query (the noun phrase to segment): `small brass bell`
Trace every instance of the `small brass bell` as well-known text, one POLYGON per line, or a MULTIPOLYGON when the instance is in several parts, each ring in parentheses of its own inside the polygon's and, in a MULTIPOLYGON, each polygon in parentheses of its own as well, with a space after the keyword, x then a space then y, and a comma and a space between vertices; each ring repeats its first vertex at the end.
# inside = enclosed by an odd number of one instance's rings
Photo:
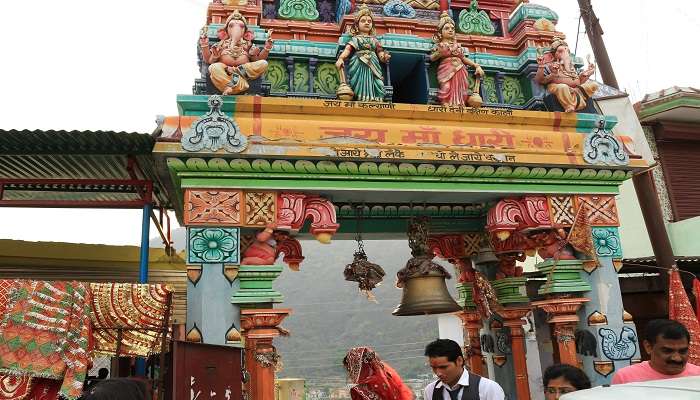
POLYGON ((391 314, 398 316, 406 316, 449 313, 459 311, 462 309, 450 295, 447 289, 445 277, 442 273, 436 271, 432 271, 427 274, 422 276, 417 276, 407 280, 403 286, 403 292, 401 302, 391 314))

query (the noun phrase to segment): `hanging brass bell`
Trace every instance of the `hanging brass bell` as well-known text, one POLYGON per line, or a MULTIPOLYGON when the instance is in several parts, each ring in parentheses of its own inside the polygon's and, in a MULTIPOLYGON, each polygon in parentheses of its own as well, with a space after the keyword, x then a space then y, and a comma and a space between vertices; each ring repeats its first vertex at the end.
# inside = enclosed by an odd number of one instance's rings
POLYGON ((407 316, 450 313, 462 310, 448 292, 445 280, 446 276, 438 271, 431 271, 425 275, 415 276, 406 280, 403 284, 403 290, 401 302, 391 314, 398 316, 407 316))

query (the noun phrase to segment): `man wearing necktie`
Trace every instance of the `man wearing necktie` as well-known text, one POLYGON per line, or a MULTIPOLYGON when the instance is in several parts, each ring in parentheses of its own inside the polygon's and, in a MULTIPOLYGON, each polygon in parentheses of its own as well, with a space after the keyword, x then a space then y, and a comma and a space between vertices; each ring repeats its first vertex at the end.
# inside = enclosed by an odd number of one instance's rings
POLYGON ((432 369, 438 380, 429 384, 424 390, 424 400, 504 400, 505 396, 503 390, 498 383, 486 378, 468 372, 464 367, 465 363, 461 348, 457 342, 449 339, 438 339, 426 345, 425 354, 432 369))

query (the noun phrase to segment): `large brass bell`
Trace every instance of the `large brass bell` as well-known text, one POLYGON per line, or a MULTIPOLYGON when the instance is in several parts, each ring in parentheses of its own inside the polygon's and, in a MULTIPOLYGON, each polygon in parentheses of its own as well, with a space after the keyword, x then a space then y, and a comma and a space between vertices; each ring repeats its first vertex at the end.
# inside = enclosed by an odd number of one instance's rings
POLYGON ((404 282, 401 302, 391 314, 398 316, 406 316, 449 313, 459 311, 462 309, 450 295, 447 289, 444 275, 437 271, 432 271, 427 274, 411 278, 404 282))

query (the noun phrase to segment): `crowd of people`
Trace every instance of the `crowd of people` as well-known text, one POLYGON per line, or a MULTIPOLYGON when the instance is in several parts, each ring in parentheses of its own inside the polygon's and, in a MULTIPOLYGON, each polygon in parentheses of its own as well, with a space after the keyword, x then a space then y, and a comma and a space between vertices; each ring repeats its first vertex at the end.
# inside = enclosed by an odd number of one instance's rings
MULTIPOLYGON (((691 376, 700 376, 700 366, 688 363, 688 354, 691 337, 687 329, 681 324, 675 321, 658 319, 648 323, 643 346, 651 358, 647 361, 620 369, 612 379, 612 384, 619 384, 691 376)), ((465 368, 465 361, 460 344, 449 339, 437 339, 426 346, 425 355, 431 368, 437 379, 424 389, 423 400, 505 400, 504 391, 497 382, 470 372, 465 368)), ((416 400, 411 390, 406 386, 397 372, 387 363, 381 360, 375 351, 367 347, 357 347, 350 350, 342 361, 353 385, 350 392, 352 400, 416 400)), ((557 364, 549 367, 543 373, 543 389, 546 400, 557 400, 561 396, 572 392, 591 388, 591 381, 582 370, 572 365, 557 364)), ((88 387, 83 397, 84 400, 144 400, 148 398, 146 385, 141 381, 130 379, 104 379, 88 387)))
MULTIPOLYGON (((687 329, 681 324, 675 321, 664 319, 649 321, 643 345, 650 358, 649 360, 620 369, 612 379, 612 384, 620 384, 692 376, 700 376, 700 367, 687 362, 691 336, 687 329)), ((465 367, 465 360, 460 345, 451 339, 437 339, 426 346, 425 355, 431 368, 437 379, 424 389, 423 400, 505 400, 505 394, 500 385, 494 381, 469 372, 465 367)), ((351 400, 415 400, 414 396, 403 382, 398 374, 371 349, 366 347, 350 349, 344 361, 350 380, 355 385, 351 390, 351 400)), ((563 364, 555 364, 547 368, 543 374, 543 389, 546 400, 556 400, 568 393, 591 388, 591 381, 584 371, 575 366, 563 364)))

